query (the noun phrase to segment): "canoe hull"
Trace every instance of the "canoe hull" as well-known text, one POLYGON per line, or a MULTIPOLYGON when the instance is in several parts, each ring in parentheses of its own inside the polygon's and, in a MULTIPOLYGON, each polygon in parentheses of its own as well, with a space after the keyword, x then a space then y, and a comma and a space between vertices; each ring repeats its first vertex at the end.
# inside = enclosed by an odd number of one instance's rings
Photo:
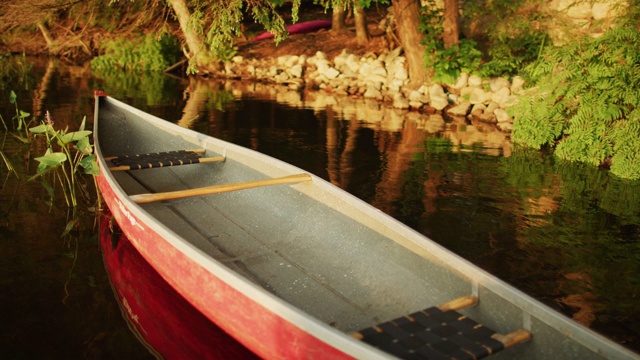
POLYGON ((163 236, 150 227, 145 226, 145 220, 138 217, 126 207, 116 194, 106 177, 102 175, 98 177, 98 184, 106 205, 110 209, 115 220, 137 250, 171 286, 209 319, 255 353, 264 358, 298 359, 303 358, 314 359, 348 359, 352 357, 338 350, 275 314, 222 280, 171 244, 165 241, 163 236))
POLYGON ((249 360, 258 359, 255 355, 214 324, 173 289, 139 253, 114 222, 108 209, 104 209, 100 225, 100 239, 104 260, 114 292, 125 318, 132 330, 156 357, 171 359, 185 358, 190 359, 236 359, 249 360))

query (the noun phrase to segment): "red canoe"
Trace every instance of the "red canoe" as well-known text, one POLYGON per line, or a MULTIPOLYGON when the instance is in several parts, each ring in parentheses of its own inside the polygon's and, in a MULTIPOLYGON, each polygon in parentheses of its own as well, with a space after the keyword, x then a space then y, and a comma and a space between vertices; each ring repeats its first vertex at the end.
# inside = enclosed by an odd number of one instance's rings
MULTIPOLYGON (((286 28, 289 34, 295 34, 306 33, 316 31, 322 29, 326 29, 331 28, 332 21, 327 20, 316 20, 310 21, 302 22, 286 26, 286 28)), ((254 38, 252 41, 258 41, 273 38, 274 34, 268 31, 262 33, 254 38)))
POLYGON ((523 359, 578 358, 634 359, 637 355, 567 318, 489 274, 366 203, 327 182, 300 169, 260 153, 169 123, 111 98, 97 94, 94 121, 96 158, 101 169, 98 184, 105 202, 133 246, 167 283, 206 317, 260 357, 274 359, 482 358, 501 350, 503 357, 523 359))
POLYGON ((137 251, 114 222, 109 211, 105 208, 100 225, 100 239, 105 265, 117 299, 125 318, 140 340, 145 343, 151 352, 159 357, 169 359, 258 359, 255 355, 214 324, 174 290, 146 261, 137 251))

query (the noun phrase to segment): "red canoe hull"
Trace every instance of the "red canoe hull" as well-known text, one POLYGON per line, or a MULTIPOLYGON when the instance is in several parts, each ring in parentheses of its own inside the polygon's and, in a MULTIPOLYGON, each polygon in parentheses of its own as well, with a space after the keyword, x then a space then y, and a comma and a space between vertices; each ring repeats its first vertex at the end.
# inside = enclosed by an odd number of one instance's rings
POLYGON ((174 290, 148 263, 133 246, 126 236, 120 232, 118 226, 112 221, 110 212, 106 208, 100 224, 100 240, 105 264, 117 298, 123 310, 124 315, 142 341, 152 348, 152 352, 166 359, 178 359, 182 358, 195 359, 256 359, 257 357, 214 324, 174 290))
MULTIPOLYGON (((332 22, 328 20, 313 20, 315 21, 310 21, 293 24, 286 27, 289 34, 293 34, 306 33, 322 29, 326 29, 331 27, 332 22)), ((254 38, 253 41, 258 41, 273 38, 274 34, 270 32, 264 32, 254 38)))
POLYGON ((120 200, 105 177, 101 175, 98 179, 98 184, 106 205, 111 211, 114 219, 132 244, 149 264, 159 273, 162 278, 194 307, 215 324, 259 356, 265 358, 296 359, 342 359, 353 358, 274 313, 227 283, 176 248, 162 237, 153 227, 149 227, 127 208, 124 202, 120 200))

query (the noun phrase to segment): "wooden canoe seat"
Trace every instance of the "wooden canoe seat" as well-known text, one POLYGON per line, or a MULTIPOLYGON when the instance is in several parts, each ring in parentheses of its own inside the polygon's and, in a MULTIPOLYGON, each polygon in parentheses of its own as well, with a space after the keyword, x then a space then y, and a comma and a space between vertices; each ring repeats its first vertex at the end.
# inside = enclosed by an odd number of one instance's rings
POLYGON ((438 306, 434 306, 418 312, 373 326, 353 334, 354 337, 395 356, 406 359, 478 359, 486 357, 499 351, 530 339, 531 333, 522 329, 506 335, 499 334, 487 327, 461 314, 457 310, 477 303, 477 298, 469 295, 438 306))
POLYGON ((119 156, 105 158, 105 160, 112 162, 115 166, 108 168, 112 171, 125 171, 163 167, 202 163, 224 161, 224 157, 217 157, 203 158, 200 154, 205 152, 205 149, 197 149, 193 150, 183 150, 162 152, 119 156))

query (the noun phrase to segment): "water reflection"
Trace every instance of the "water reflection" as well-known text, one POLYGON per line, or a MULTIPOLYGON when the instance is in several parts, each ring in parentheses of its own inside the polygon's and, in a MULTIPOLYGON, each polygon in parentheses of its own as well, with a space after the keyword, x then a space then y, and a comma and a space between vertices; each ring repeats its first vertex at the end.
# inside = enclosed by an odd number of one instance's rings
POLYGON ((256 356, 211 322, 173 289, 145 260, 113 222, 106 208, 100 224, 100 240, 106 267, 123 314, 133 331, 148 348, 150 352, 159 358, 176 359, 257 359, 256 356))
MULTIPOLYGON (((640 182, 620 181, 605 172, 575 164, 559 162, 539 152, 512 148, 508 136, 490 125, 470 122, 463 118, 447 118, 437 114, 424 114, 385 108, 374 101, 337 97, 327 91, 299 92, 287 88, 237 82, 198 81, 151 75, 94 77, 85 67, 56 66, 49 77, 43 75, 28 89, 19 89, 21 99, 31 99, 32 92, 40 83, 45 90, 33 112, 49 110, 57 121, 66 122, 72 128, 85 114, 90 120, 93 109, 92 91, 98 88, 143 110, 201 132, 263 152, 314 173, 388 213, 441 244, 555 308, 640 352, 640 208, 640 182)), ((0 102, 2 114, 10 113, 4 103, 0 102)), ((46 64, 40 68, 40 74, 50 73, 46 64)))

